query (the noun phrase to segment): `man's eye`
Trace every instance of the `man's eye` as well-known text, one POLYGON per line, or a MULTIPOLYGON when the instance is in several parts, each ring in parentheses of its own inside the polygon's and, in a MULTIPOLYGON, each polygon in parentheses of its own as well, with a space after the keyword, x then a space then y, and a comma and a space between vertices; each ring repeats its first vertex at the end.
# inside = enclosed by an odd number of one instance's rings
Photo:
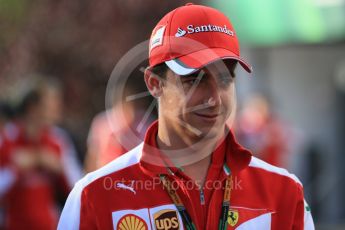
POLYGON ((232 78, 226 77, 227 78, 222 78, 221 81, 223 83, 228 83, 232 82, 232 78))
POLYGON ((234 78, 233 80, 233 77, 229 76, 224 76, 219 79, 219 80, 222 85, 229 85, 232 81, 233 83, 234 78))

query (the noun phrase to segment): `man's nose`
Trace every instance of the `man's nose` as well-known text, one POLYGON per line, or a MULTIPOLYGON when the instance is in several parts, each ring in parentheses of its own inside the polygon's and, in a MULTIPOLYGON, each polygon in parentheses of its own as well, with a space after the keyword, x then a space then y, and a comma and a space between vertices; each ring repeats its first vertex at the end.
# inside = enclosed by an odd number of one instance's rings
POLYGON ((220 105, 221 105, 220 89, 215 81, 210 81, 207 88, 207 94, 206 92, 207 98, 207 102, 210 107, 216 107, 220 105))

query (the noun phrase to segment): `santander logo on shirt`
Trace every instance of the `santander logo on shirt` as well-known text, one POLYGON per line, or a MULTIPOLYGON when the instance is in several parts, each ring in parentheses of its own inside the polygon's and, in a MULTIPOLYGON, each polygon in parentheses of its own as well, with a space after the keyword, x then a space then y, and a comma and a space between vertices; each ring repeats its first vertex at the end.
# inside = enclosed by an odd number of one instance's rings
POLYGON ((209 24, 207 25, 196 26, 194 25, 189 25, 184 29, 182 29, 179 27, 176 32, 175 37, 182 37, 186 35, 186 34, 190 34, 204 32, 219 32, 224 33, 230 36, 234 36, 234 32, 233 31, 228 29, 226 25, 222 26, 212 25, 213 24, 209 24))

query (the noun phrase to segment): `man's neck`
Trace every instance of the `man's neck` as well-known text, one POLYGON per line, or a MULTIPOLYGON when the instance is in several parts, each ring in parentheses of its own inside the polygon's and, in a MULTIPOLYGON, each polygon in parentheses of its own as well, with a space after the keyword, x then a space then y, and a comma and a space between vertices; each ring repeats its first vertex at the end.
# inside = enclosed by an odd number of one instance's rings
POLYGON ((157 145, 161 152, 167 156, 176 167, 182 168, 184 173, 192 179, 198 186, 203 187, 207 176, 208 169, 211 163, 212 154, 217 144, 222 137, 222 135, 216 136, 212 138, 206 140, 198 141, 198 143, 195 143, 192 138, 185 137, 180 135, 173 130, 166 127, 160 124, 157 137, 156 136, 157 145), (198 146, 196 147, 190 147, 192 146, 198 146))

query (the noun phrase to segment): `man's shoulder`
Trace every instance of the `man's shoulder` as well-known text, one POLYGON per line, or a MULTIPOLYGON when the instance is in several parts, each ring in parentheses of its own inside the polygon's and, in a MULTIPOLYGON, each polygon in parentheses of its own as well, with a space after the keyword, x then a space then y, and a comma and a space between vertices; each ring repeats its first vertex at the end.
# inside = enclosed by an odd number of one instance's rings
MULTIPOLYGON (((300 180, 295 175, 291 173, 287 170, 283 168, 272 165, 256 157, 252 156, 252 158, 249 164, 249 169, 259 170, 262 175, 267 179, 278 178, 282 180, 293 182, 293 184, 298 184, 296 185, 302 186, 302 184, 300 180)), ((273 183, 276 180, 272 180, 273 183)))
MULTIPOLYGON (((143 144, 141 144, 136 147, 130 151, 124 154, 118 158, 99 169, 84 176, 82 179, 77 182, 68 197, 61 216, 59 224, 58 229, 79 229, 80 221, 80 216, 82 203, 85 202, 83 195, 84 192, 93 190, 93 193, 85 193, 89 195, 92 194, 93 197, 101 197, 101 199, 104 194, 97 192, 97 188, 101 185, 100 181, 108 176, 116 177, 117 176, 125 175, 128 170, 133 170, 133 167, 139 163, 142 151, 143 144)), ((106 189, 102 191, 111 191, 106 189)))
POLYGON ((136 147, 112 161, 104 166, 100 168, 95 171, 91 172, 84 176, 81 180, 77 182, 76 187, 80 187, 84 188, 89 185, 100 179, 111 175, 116 177, 116 174, 123 174, 124 171, 131 168, 139 163, 142 152, 143 144, 143 142, 136 147))

